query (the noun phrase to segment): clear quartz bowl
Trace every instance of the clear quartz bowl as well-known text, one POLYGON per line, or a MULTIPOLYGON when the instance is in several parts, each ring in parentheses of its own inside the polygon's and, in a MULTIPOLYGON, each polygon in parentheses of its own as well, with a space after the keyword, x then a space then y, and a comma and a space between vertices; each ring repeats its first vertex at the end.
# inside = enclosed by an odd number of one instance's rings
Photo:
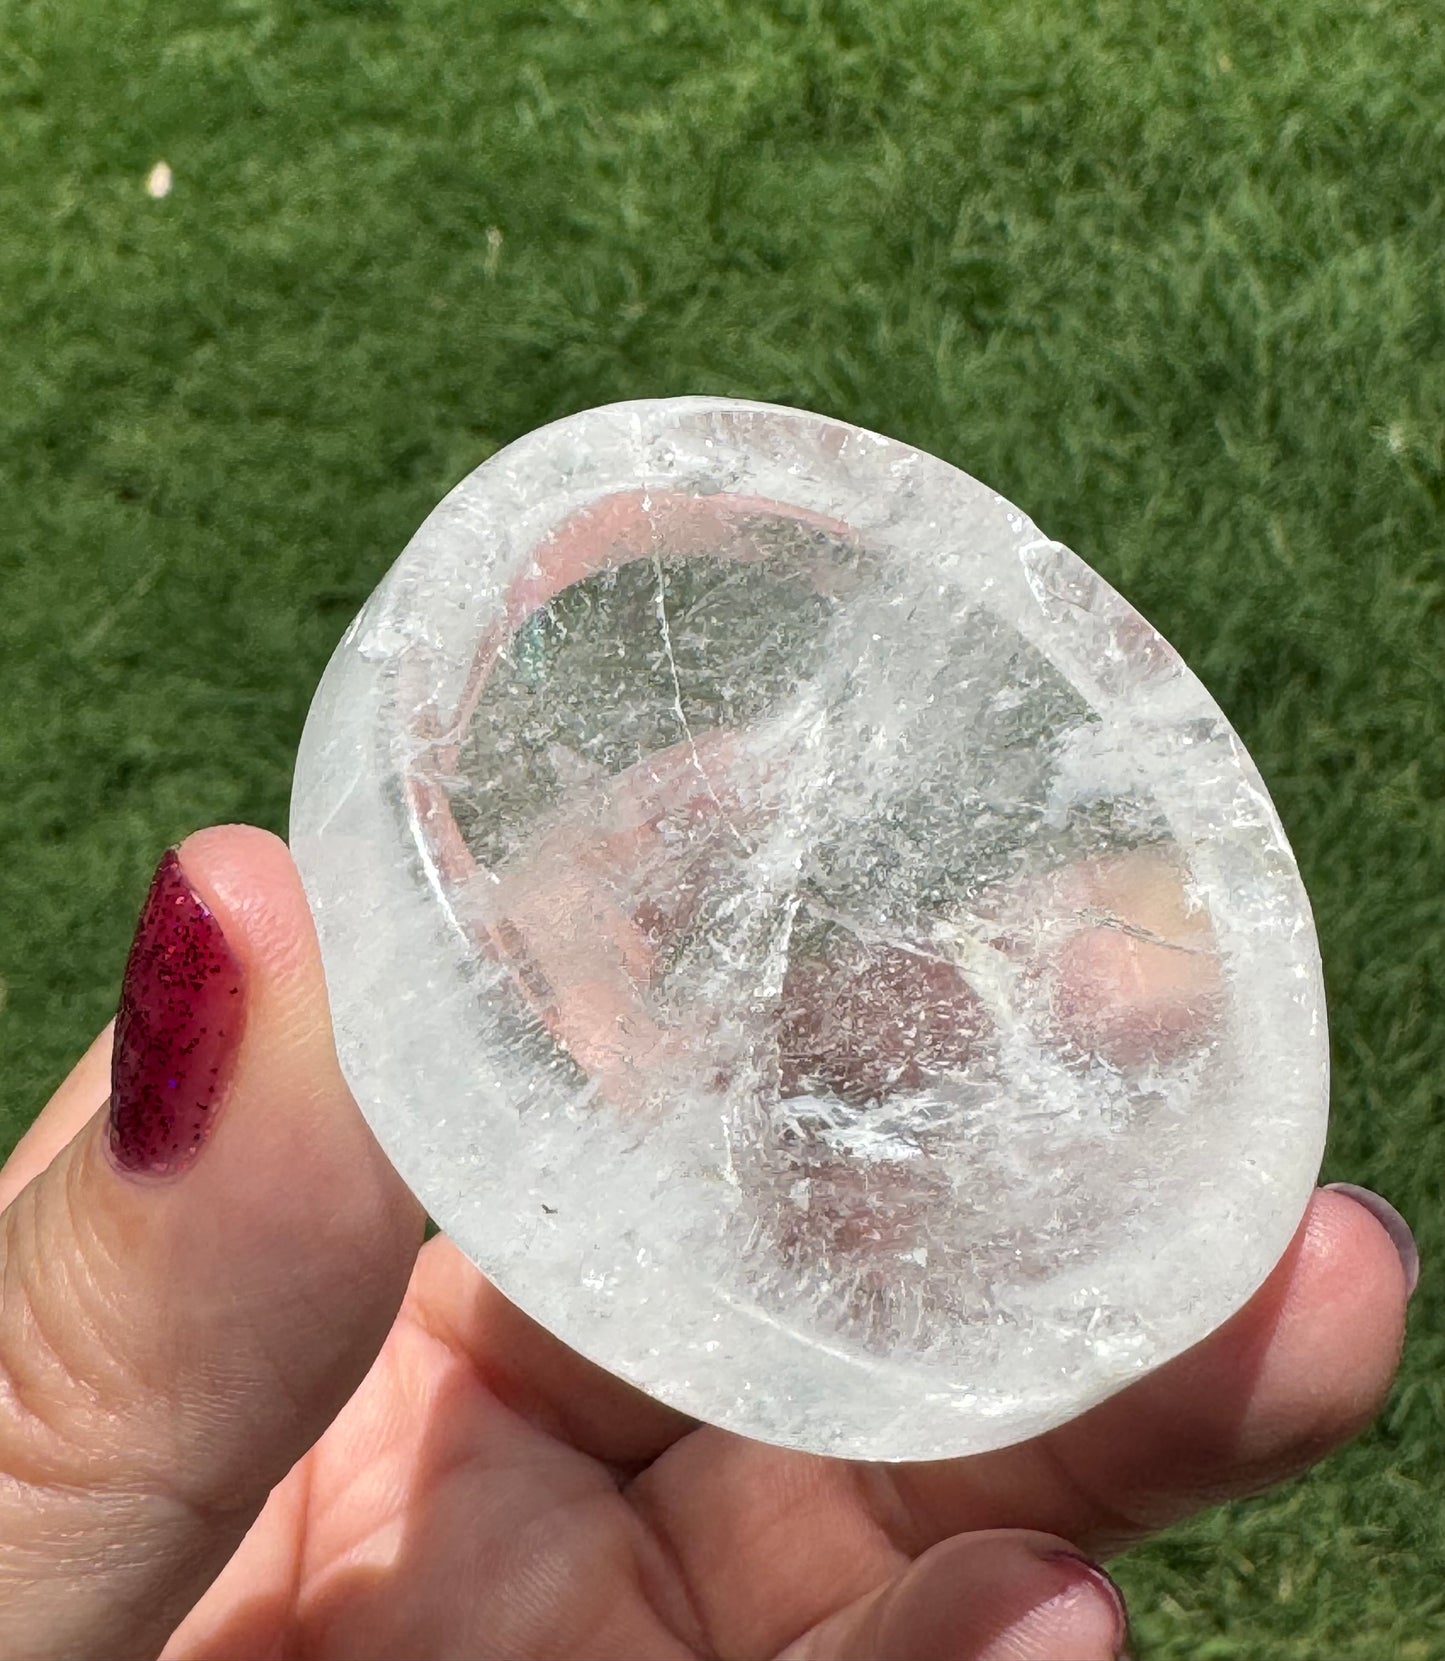
POLYGON ((1317 943, 1295 863, 1259 774, 1217 706, 1170 646, 1097 575, 995 492, 941 460, 831 418, 734 400, 688 397, 591 409, 525 436, 469 475, 431 514, 345 635, 317 691, 297 762, 290 831, 320 936, 343 1070, 379 1140, 440 1226, 510 1298, 583 1354, 685 1412, 756 1438, 822 1453, 883 1460, 960 1456, 1024 1439, 1074 1415, 1200 1340, 1242 1305, 1279 1259, 1303 1215, 1323 1151, 1328 1054, 1317 943))

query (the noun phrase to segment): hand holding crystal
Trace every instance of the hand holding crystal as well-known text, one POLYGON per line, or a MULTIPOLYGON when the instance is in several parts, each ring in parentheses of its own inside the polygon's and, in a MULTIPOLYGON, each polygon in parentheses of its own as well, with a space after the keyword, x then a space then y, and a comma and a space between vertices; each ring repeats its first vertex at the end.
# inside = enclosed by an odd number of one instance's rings
MULTIPOLYGON (((55 1095, 0 1176, 4 1286, 0 1314, 0 1652, 19 1661, 157 1656, 202 1661, 298 1652, 345 1661, 409 1654, 676 1661, 683 1656, 1058 1661, 1120 1654, 1123 1624, 1109 1585, 1075 1553, 1102 1558, 1206 1504, 1282 1481, 1357 1431, 1376 1411, 1393 1371, 1410 1280, 1376 1200, 1319 1192, 1283 1262, 1248 1306, 1198 1347, 1045 1438, 970 1459, 883 1466, 780 1450, 687 1419, 577 1356, 501 1296, 443 1237, 420 1247, 422 1213, 377 1147, 337 1070, 312 919, 285 848, 262 832, 230 827, 193 836, 159 873, 131 958, 118 1033, 107 1028, 55 1095)), ((1086 1006, 1094 1032, 1133 1031, 1131 1010, 1176 994, 1149 990, 1146 952, 1118 977, 1122 1002, 1092 986, 1086 1006)), ((1151 874, 1129 899, 1116 872, 1110 903, 1160 930, 1169 909, 1151 874)))
POLYGON ((439 506, 347 635, 321 685, 298 762, 291 845, 240 826, 198 833, 160 863, 127 965, 120 1009, 0 1172, 0 1654, 19 1661, 425 1656, 752 1661, 1093 1661, 1123 1652, 1124 1608, 1097 1561, 1206 1505, 1286 1479, 1364 1426, 1389 1388, 1417 1263, 1404 1222, 1365 1190, 1314 1191, 1327 1097, 1319 960, 1300 878, 1260 777, 1210 696, 1137 612, 1008 503, 937 459, 820 416, 688 398, 588 412, 510 446, 439 506), (422 1245, 423 1203, 446 1231, 422 1245))

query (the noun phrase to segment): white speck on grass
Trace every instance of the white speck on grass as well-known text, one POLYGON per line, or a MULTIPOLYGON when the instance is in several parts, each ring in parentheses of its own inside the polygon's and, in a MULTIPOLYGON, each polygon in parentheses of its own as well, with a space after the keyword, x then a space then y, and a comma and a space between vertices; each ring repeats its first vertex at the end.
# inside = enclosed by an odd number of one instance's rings
POLYGON ((148 195, 153 199, 163 199, 170 194, 173 184, 172 168, 163 160, 159 160, 152 168, 146 177, 145 188, 148 195))

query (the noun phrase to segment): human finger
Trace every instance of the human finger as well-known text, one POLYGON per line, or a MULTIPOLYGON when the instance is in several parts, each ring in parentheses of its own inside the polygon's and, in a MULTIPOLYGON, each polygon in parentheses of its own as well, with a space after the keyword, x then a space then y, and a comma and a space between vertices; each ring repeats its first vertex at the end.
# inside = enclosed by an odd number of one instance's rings
POLYGON ((1377 1215, 1344 1193, 1318 1191, 1288 1253, 1255 1298, 1210 1337, 1124 1392, 1033 1442, 970 1459, 899 1466, 886 1480, 911 1519, 920 1547, 965 1528, 1014 1524, 1055 1530, 1099 1556, 1121 1548, 1211 1504, 1258 1492, 1302 1471, 1364 1428, 1380 1409, 1398 1364, 1410 1283, 1398 1246, 1377 1215))
POLYGON ((1128 1633, 1123 1598, 1111 1580, 1059 1538, 1025 1531, 991 1531, 945 1541, 912 1564, 901 1575, 838 1611, 783 1650, 777 1661, 1062 1661, 1112 1661, 1121 1654, 1128 1633))
POLYGON ((337 1068, 315 935, 296 872, 282 843, 260 831, 234 826, 200 833, 161 862, 129 960, 114 1042, 111 1100, 27 1183, 0 1220, 0 1653, 41 1661, 51 1657, 152 1655, 229 1556, 274 1485, 324 1428, 364 1375, 396 1314, 420 1237, 423 1216, 359 1116, 337 1068))

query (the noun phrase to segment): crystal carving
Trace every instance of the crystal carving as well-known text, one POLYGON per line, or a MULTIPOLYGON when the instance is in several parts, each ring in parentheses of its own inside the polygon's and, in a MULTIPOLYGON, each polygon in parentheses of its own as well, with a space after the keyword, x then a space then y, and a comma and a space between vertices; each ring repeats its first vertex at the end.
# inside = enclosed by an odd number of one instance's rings
POLYGON ((591 1358, 686 1412, 758 1438, 838 1456, 921 1459, 980 1451, 1048 1429, 1203 1338, 1258 1287, 1298 1226, 1319 1164, 1328 1096, 1322 990, 1310 909, 1259 773, 1213 700, 1165 641, 1093 571, 997 494, 938 458, 817 414, 728 400, 683 397, 588 410, 520 439, 466 478, 429 517, 344 638, 316 695, 297 766, 291 836, 319 929, 343 1069, 384 1147, 442 1227, 510 1297, 591 1358))

